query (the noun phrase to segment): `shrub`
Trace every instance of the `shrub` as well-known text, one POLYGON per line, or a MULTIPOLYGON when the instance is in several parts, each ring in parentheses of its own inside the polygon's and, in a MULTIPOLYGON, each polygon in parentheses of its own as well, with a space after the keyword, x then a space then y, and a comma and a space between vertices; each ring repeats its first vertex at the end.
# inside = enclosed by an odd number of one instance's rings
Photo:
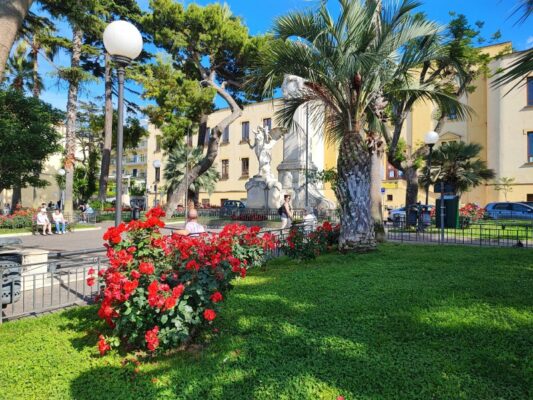
POLYGON ((479 220, 484 218, 485 213, 485 209, 478 206, 477 204, 473 203, 469 203, 465 205, 466 206, 460 208, 459 211, 460 216, 468 218, 471 222, 476 222, 479 220))
POLYGON ((289 231, 288 237, 281 244, 284 254, 291 258, 301 260, 307 260, 312 259, 330 249, 338 243, 340 232, 340 225, 333 226, 327 221, 311 232, 307 232, 304 226, 293 226, 289 231))
POLYGON ((267 216, 263 214, 255 213, 251 213, 249 214, 233 215, 232 214, 231 219, 237 221, 265 221, 267 220, 267 216))
POLYGON ((37 212, 36 210, 32 209, 17 209, 10 215, 4 215, 0 216, 0 229, 11 229, 31 227, 32 226, 32 222, 37 212))
MULTIPOLYGON (((247 228, 236 224, 227 226, 218 234, 204 234, 198 237, 161 234, 160 229, 165 224, 159 219, 165 214, 159 207, 148 212, 144 221, 139 220, 109 228, 105 235, 109 267, 97 274, 102 287, 98 315, 106 321, 111 330, 109 336, 100 335, 99 346, 101 354, 116 346, 122 345, 127 349, 142 349, 152 352, 170 349, 191 340, 212 323, 235 277, 245 277, 248 269, 263 264, 266 249, 275 247, 274 238, 269 234, 259 235, 259 227, 247 228)), ((88 281, 90 285, 95 283, 94 270, 88 281)))

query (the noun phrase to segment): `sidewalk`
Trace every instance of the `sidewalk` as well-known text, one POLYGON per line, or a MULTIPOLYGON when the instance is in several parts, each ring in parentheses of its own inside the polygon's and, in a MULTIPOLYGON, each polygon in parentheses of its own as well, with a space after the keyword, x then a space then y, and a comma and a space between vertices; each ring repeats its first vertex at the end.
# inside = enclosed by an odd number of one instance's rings
MULTIPOLYGON (((114 225, 114 221, 105 221, 94 226, 101 228, 96 230, 80 230, 62 235, 42 235, 40 234, 28 236, 20 236, 22 243, 21 248, 35 248, 48 250, 52 252, 77 251, 81 250, 92 249, 103 247, 103 236, 105 232, 109 227, 114 225)), ((185 224, 182 222, 171 222, 168 225, 174 228, 181 228, 185 224)))

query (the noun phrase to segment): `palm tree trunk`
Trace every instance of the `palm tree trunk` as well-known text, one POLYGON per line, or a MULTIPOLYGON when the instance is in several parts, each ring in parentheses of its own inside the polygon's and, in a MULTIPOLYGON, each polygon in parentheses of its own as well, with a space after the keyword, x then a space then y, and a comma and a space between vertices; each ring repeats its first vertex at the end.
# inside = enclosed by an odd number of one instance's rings
MULTIPOLYGON (((66 154, 65 167, 66 174, 65 177, 65 203, 64 214, 73 217, 73 190, 75 162, 76 144, 76 126, 79 83, 79 79, 74 79, 69 82, 67 106, 66 140, 65 147, 66 154)), ((70 68, 78 68, 80 64, 82 40, 82 30, 77 27, 73 27, 73 36, 71 58, 71 64, 70 68)))
POLYGON ((111 158, 112 138, 113 109, 112 94, 113 87, 111 65, 111 58, 106 51, 105 58, 105 111, 104 134, 104 141, 102 153, 101 168, 99 183, 99 199, 101 202, 105 202, 106 198, 108 183, 110 163, 111 158))
POLYGON ((0 83, 3 80, 5 69, 9 55, 23 21, 26 17, 27 13, 33 2, 33 0, 2 0, 0 3, 0 83))
POLYGON ((416 167, 412 166, 408 166, 408 167, 404 169, 404 174, 406 181, 407 185, 406 196, 406 201, 405 206, 407 207, 411 205, 416 204, 418 200, 418 192, 419 188, 418 177, 418 171, 416 167))
POLYGON ((383 206, 381 189, 382 179, 383 151, 377 149, 372 152, 371 165, 371 211, 374 224, 376 239, 379 242, 385 242, 385 231, 383 221, 383 206))
POLYGON ((339 243, 339 249, 343 251, 352 251, 363 252, 375 249, 376 245, 374 229, 374 223, 371 212, 371 199, 370 195, 371 183, 371 156, 366 145, 358 133, 354 132, 347 132, 341 143, 338 162, 338 180, 335 190, 338 202, 341 209, 341 229, 339 243))

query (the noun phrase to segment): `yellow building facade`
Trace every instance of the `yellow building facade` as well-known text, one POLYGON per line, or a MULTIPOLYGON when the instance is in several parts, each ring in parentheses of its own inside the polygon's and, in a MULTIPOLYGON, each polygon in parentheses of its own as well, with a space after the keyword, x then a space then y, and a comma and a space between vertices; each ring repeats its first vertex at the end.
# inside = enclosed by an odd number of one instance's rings
MULTIPOLYGON (((496 173, 497 178, 510 177, 515 179, 511 191, 507 196, 509 201, 533 201, 533 74, 512 91, 513 83, 496 89, 492 85, 494 79, 491 75, 478 77, 474 83, 475 91, 465 95, 461 100, 473 109, 471 118, 463 122, 451 116, 444 123, 437 146, 447 141, 460 141, 480 143, 483 147, 481 157, 496 173)), ((213 193, 200 192, 200 200, 203 204, 220 205, 225 200, 246 200, 245 182, 258 171, 258 160, 246 141, 248 137, 253 144, 253 130, 260 126, 275 127, 275 112, 281 100, 256 103, 246 106, 241 117, 230 125, 223 137, 215 165, 222 177, 213 193)), ((424 135, 435 128, 438 111, 434 104, 421 102, 416 104, 406 121, 402 136, 406 143, 413 151, 424 145, 424 135)), ((405 182, 400 174, 385 161, 383 168, 382 190, 384 208, 395 208, 403 206, 405 201, 405 182)), ((310 151, 313 163, 320 170, 336 167, 337 147, 325 141, 322 136, 310 138, 310 151)), ((503 192, 495 190, 495 182, 489 182, 462 195, 461 204, 475 202, 482 206, 493 201, 505 201, 503 192)), ((159 132, 151 126, 148 142, 147 177, 149 186, 155 184, 155 168, 151 167, 154 160, 160 160, 164 169, 166 157, 157 145, 159 132)), ((497 71, 513 62, 519 54, 510 52, 510 42, 483 48, 490 56, 506 54, 495 58, 489 65, 490 71, 497 71)), ((281 139, 273 148, 272 171, 277 178, 277 166, 283 161, 283 145, 281 139)), ((208 127, 214 126, 230 113, 229 109, 222 109, 210 114, 208 121, 208 127)), ((327 199, 335 200, 335 195, 327 183, 322 190, 327 199)), ((424 201, 425 194, 423 188, 419 192, 419 200, 424 201)), ((434 203, 436 195, 430 189, 430 203, 434 203)), ((165 184, 161 171, 159 187, 165 184)), ((194 146, 198 142, 195 134, 191 141, 194 146)))
MULTIPOLYGON (((508 201, 533 201, 533 74, 524 79, 498 88, 493 87, 494 78, 490 75, 478 77, 474 83, 475 90, 465 95, 461 100, 473 109, 472 117, 465 121, 456 120, 450 115, 441 130, 439 144, 452 140, 478 143, 483 146, 481 157, 496 173, 497 178, 507 177, 514 178, 511 191, 507 195, 508 201)), ((212 193, 201 192, 198 200, 205 205, 220 205, 226 200, 246 200, 245 183, 258 172, 258 161, 247 140, 254 142, 254 131, 258 126, 276 128, 275 116, 276 110, 282 100, 274 100, 255 103, 245 106, 241 117, 232 123, 222 137, 218 155, 214 165, 222 176, 212 193)), ((167 158, 161 146, 161 134, 154 126, 148 126, 149 135, 136 149, 125 153, 123 175, 148 188, 147 200, 149 207, 166 200, 164 170, 167 158)), ((406 122, 401 136, 413 151, 422 146, 425 134, 435 128, 438 111, 432 103, 416 103, 406 122)), ((385 208, 395 208, 403 206, 405 201, 405 182, 400 174, 385 161, 383 167, 382 182, 383 204, 385 208)), ((23 191, 23 205, 27 206, 58 199, 59 189, 53 177, 59 168, 60 157, 52 156, 43 177, 52 183, 44 190, 28 188, 23 191)), ((309 139, 311 163, 319 170, 336 167, 337 153, 336 146, 324 140, 324 135, 315 133, 309 139)), ((495 182, 489 182, 462 195, 461 203, 475 202, 482 206, 493 201, 505 201, 504 192, 495 190, 495 182)), ((510 42, 483 48, 490 56, 500 55, 492 60, 489 67, 493 73, 511 64, 520 55, 510 51, 510 42)), ((277 166, 283 161, 283 140, 279 140, 273 148, 272 159, 272 173, 278 178, 277 166)), ((208 127, 213 127, 230 113, 230 109, 219 109, 208 117, 208 127)), ((336 197, 327 183, 321 190, 323 195, 332 201, 336 197)), ((9 192, 1 193, 3 203, 9 202, 9 192)), ((196 134, 189 139, 194 147, 198 140, 196 134)), ((419 200, 424 201, 424 189, 419 190, 419 200)), ((434 203, 435 196, 430 190, 430 203, 434 203)), ((111 175, 115 174, 114 163, 111 167, 111 175)))

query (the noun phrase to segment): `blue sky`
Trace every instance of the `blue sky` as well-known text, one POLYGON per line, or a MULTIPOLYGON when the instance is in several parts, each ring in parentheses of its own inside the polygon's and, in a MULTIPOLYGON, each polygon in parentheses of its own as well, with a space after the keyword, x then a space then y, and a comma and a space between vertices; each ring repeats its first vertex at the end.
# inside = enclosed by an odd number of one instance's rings
MULTIPOLYGON (((420 10, 426 13, 429 18, 445 24, 450 20, 449 11, 465 14, 472 23, 478 20, 484 21, 483 36, 488 39, 497 30, 501 31, 502 36, 500 41, 512 41, 515 50, 522 50, 533 47, 533 24, 530 20, 522 24, 515 24, 517 17, 512 15, 517 0, 423 0, 420 10)), ((317 1, 311 0, 226 0, 234 14, 243 18, 252 34, 267 32, 276 17, 293 10, 298 10, 316 5, 317 1)), ((66 109, 66 84, 58 85, 57 80, 52 78, 54 68, 42 60, 46 89, 41 97, 46 101, 61 109, 66 109)), ((94 100, 103 95, 103 83, 99 82, 86 85, 80 95, 80 101, 94 100)), ((58 56, 54 61, 56 65, 68 65, 69 61, 68 55, 63 53, 58 56)), ((148 0, 137 0, 143 9, 148 9, 148 0)), ((193 2, 204 5, 215 2, 212 0, 197 0, 193 2)), ((125 94, 134 100, 136 96, 127 93, 125 94)), ((61 26, 62 30, 66 30, 67 26, 61 26)), ((188 4, 194 1, 183 1, 188 4)))

